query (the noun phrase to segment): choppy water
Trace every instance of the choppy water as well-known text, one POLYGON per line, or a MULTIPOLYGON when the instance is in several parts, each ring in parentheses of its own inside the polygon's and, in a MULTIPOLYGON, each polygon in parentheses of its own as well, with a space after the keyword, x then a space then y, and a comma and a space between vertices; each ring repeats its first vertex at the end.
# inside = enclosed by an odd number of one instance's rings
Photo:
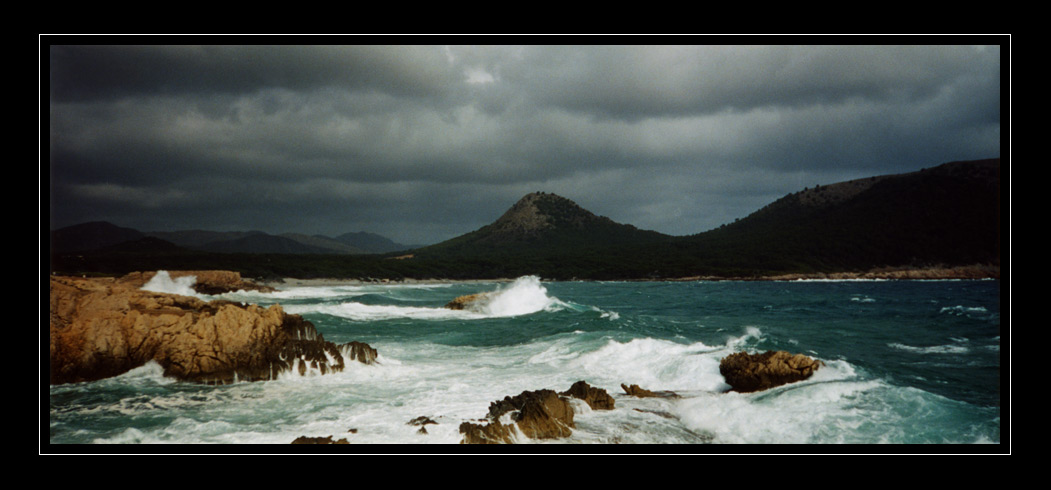
POLYGON ((573 436, 542 444, 813 444, 948 444, 1001 443, 1000 281, 692 282, 543 282, 528 276, 511 283, 430 284, 293 287, 272 294, 228 293, 224 298, 267 305, 277 303, 311 321, 332 342, 365 341, 379 351, 378 365, 351 363, 343 373, 302 377, 291 374, 272 381, 205 387, 164 378, 159 367, 151 364, 110 380, 50 387, 49 444, 229 443, 287 444, 299 436, 334 436, 358 444, 458 444, 460 422, 485 417, 490 402, 531 389, 567 390, 578 379, 607 390, 616 400, 615 411, 592 411, 578 402, 573 436), (827 363, 809 380, 758 393, 729 393, 717 367, 721 358, 733 352, 771 349, 805 353, 827 363), (440 307, 458 295, 497 290, 494 301, 479 311, 452 311, 440 307), (638 399, 623 394, 621 383, 678 392, 679 399, 638 399), (409 421, 421 415, 435 420, 422 435, 409 421))

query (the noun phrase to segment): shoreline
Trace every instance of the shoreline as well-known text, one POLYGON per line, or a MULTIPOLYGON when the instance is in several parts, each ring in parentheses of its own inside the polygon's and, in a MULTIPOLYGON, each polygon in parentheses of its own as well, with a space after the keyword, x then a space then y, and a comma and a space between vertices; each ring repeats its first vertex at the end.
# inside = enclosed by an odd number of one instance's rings
MULTIPOLYGON (((675 282, 708 281, 714 282, 729 281, 822 281, 877 280, 1000 280, 1000 266, 974 265, 972 266, 916 268, 880 268, 862 272, 839 272, 795 273, 764 276, 693 276, 673 278, 593 280, 589 279, 552 280, 541 278, 545 281, 566 282, 675 282)), ((355 279, 317 278, 311 279, 285 278, 281 280, 260 281, 259 284, 279 289, 283 287, 326 287, 344 285, 358 286, 369 285, 401 285, 503 283, 513 282, 517 278, 465 279, 440 279, 436 278, 420 279, 355 279)))

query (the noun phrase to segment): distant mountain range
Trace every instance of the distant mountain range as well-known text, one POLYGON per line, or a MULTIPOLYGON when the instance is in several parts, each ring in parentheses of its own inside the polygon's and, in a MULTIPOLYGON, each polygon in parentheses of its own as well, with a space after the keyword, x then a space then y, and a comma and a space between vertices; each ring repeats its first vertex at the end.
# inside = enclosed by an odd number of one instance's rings
POLYGON ((348 233, 334 237, 288 233, 273 235, 259 231, 227 232, 192 230, 165 232, 142 232, 105 222, 91 222, 58 229, 51 232, 51 249, 53 253, 62 253, 92 251, 118 246, 122 250, 157 251, 165 250, 172 251, 172 247, 198 251, 224 253, 311 254, 380 254, 413 248, 412 246, 399 244, 383 236, 365 232, 348 233), (134 241, 137 245, 127 244, 134 241))
POLYGON ((878 176, 811 188, 792 193, 731 224, 691 236, 671 236, 622 224, 589 212, 567 198, 544 192, 527 194, 490 225, 438 244, 414 249, 372 234, 350 233, 335 237, 267 234, 260 232, 225 233, 194 231, 147 234, 105 223, 90 223, 52 231, 53 269, 112 273, 163 268, 223 268, 240 271, 245 277, 424 278, 496 278, 535 274, 548 279, 649 279, 691 277, 749 277, 793 273, 864 271, 876 268, 984 265, 999 267, 1001 250, 1000 160, 953 162, 907 174, 878 176), (74 245, 94 252, 72 256, 74 245), (248 254, 273 253, 263 262, 248 254))

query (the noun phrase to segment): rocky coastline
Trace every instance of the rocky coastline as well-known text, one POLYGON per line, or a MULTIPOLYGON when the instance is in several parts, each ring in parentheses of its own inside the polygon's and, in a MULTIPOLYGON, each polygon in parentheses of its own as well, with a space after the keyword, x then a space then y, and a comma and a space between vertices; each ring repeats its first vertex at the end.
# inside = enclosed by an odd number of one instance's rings
MULTIPOLYGON (((343 370, 348 362, 376 363, 377 350, 359 341, 339 345, 326 341, 310 322, 297 315, 285 313, 278 304, 267 308, 222 300, 205 301, 196 297, 142 290, 157 272, 136 272, 117 278, 50 277, 50 384, 84 382, 115 376, 153 361, 162 366, 165 376, 184 381, 208 384, 269 380, 282 373, 325 374, 343 370)), ((616 400, 606 390, 579 380, 563 392, 542 388, 491 402, 485 418, 460 422, 461 444, 491 444, 563 438, 574 431, 574 403, 584 403, 592 410, 616 410, 616 400)), ((780 351, 757 354, 738 352, 721 359, 720 370, 732 392, 749 393, 807 379, 824 364, 804 355, 780 351)), ((270 287, 243 280, 235 271, 183 271, 169 273, 174 278, 195 276, 194 290, 215 294, 245 289, 268 291, 270 287)), ((653 391, 634 385, 621 384, 625 397, 676 399, 680 395, 669 391, 653 391)), ((301 436, 292 444, 348 444, 347 438, 301 436)), ((476 295, 457 298, 446 307, 467 308, 481 297, 476 295)), ((425 425, 439 423, 428 417, 420 417, 409 422, 426 436, 425 425)))
MULTIPOLYGON (((576 428, 574 399, 579 400, 593 410, 616 410, 616 399, 604 389, 590 385, 582 379, 561 393, 551 389, 532 390, 491 402, 484 418, 461 421, 458 427, 461 444, 512 444, 530 441, 541 441, 570 437, 576 428)), ((732 354, 722 359, 720 369, 730 387, 727 392, 748 393, 770 389, 810 378, 824 363, 801 354, 794 354, 784 351, 768 351, 763 353, 753 354, 742 352, 732 354)), ((680 394, 670 391, 652 391, 634 384, 620 384, 625 396, 637 398, 660 398, 672 400, 680 398, 680 394)), ((337 439, 330 436, 299 436, 290 444, 350 444, 347 438, 337 439)), ((419 416, 406 424, 419 427, 417 434, 426 435, 426 425, 439 423, 427 416, 419 416)), ((664 417, 675 417, 667 412, 652 412, 664 417)))
MULTIPOLYGON (((161 365, 165 375, 179 380, 210 384, 273 379, 283 372, 324 373, 342 370, 348 361, 375 362, 378 352, 366 344, 355 342, 339 345, 326 341, 310 322, 297 315, 287 314, 278 304, 267 308, 222 300, 204 301, 196 297, 147 291, 140 288, 156 274, 135 272, 119 278, 82 278, 63 276, 50 276, 50 384, 58 384, 96 380, 118 375, 152 361, 161 365)), ((268 290, 243 280, 235 271, 183 271, 170 273, 173 278, 194 275, 197 279, 195 289, 209 294, 242 289, 268 290)))

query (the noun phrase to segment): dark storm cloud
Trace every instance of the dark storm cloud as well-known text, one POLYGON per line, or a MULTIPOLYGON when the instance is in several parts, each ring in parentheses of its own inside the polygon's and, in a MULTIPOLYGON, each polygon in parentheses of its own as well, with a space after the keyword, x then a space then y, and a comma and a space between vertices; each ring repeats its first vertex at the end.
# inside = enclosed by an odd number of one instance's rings
POLYGON ((366 229, 416 244, 450 238, 490 222, 525 193, 541 190, 559 193, 618 221, 673 234, 697 233, 739 218, 781 196, 804 187, 879 174, 909 171, 953 160, 999 156, 1000 47, 993 46, 681 46, 346 46, 102 47, 58 46, 50 48, 50 158, 54 225, 59 226, 100 218, 143 229, 204 228, 335 234, 366 229))
POLYGON ((333 86, 353 90, 370 90, 402 96, 439 96, 449 84, 461 76, 448 68, 436 47, 342 46, 52 46, 50 50, 51 84, 52 102, 102 98, 113 99, 146 94, 225 93, 250 93, 261 89, 278 87, 293 90, 307 90, 319 87, 333 86))
POLYGON ((557 49, 541 48, 525 49, 521 55, 525 61, 506 70, 506 78, 525 86, 537 84, 533 91, 537 100, 565 108, 603 116, 635 120, 639 118, 705 114, 727 111, 745 111, 759 107, 797 107, 803 105, 836 104, 849 99, 903 101, 924 99, 942 89, 949 80, 974 75, 974 62, 999 54, 978 52, 966 46, 710 46, 580 46, 557 49))

